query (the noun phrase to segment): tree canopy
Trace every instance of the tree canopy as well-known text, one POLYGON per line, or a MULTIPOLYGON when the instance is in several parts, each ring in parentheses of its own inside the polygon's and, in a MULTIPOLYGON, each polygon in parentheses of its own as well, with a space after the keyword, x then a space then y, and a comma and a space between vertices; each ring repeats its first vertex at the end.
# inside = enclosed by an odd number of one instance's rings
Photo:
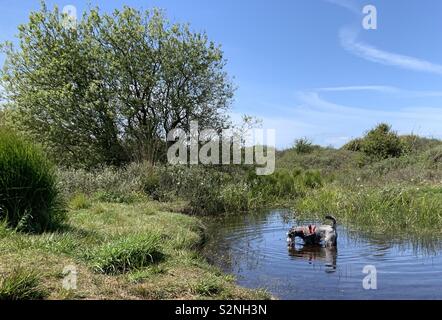
POLYGON ((158 161, 165 153, 167 133, 174 128, 189 129, 190 121, 197 120, 201 129, 208 128, 223 129, 227 123, 227 111, 230 106, 234 89, 225 70, 225 61, 221 48, 210 41, 205 33, 193 33, 187 25, 168 22, 161 10, 140 11, 127 6, 110 14, 103 14, 97 9, 90 9, 72 26, 63 23, 67 17, 60 12, 57 7, 50 11, 43 3, 40 11, 31 13, 29 22, 20 26, 18 36, 19 46, 15 47, 8 43, 3 46, 7 56, 1 77, 12 122, 29 133, 48 147, 62 164, 92 166, 99 164, 120 164, 135 160, 158 161))

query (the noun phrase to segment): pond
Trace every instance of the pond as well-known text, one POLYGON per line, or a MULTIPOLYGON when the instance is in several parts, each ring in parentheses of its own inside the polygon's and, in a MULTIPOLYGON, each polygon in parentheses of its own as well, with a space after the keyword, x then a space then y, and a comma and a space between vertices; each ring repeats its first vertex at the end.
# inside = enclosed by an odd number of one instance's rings
POLYGON ((442 250, 441 239, 415 238, 409 240, 405 235, 364 233, 346 228, 338 223, 338 248, 307 247, 302 245, 302 240, 293 247, 288 247, 286 241, 286 233, 291 226, 299 224, 322 223, 317 221, 296 221, 292 212, 285 210, 272 210, 259 213, 226 216, 207 219, 208 232, 210 237, 204 252, 209 261, 228 273, 235 275, 239 285, 250 288, 264 288, 280 299, 442 299, 442 250), (373 268, 367 273, 362 272, 365 266, 374 266, 376 270, 376 289, 364 289, 363 280, 366 276, 374 277, 373 268))

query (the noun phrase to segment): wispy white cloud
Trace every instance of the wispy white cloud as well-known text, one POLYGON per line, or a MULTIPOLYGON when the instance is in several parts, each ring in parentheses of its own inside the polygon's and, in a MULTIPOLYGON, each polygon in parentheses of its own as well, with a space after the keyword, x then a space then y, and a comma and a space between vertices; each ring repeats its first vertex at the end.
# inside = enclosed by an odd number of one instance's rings
POLYGON ((356 4, 356 3, 350 0, 324 0, 327 2, 344 8, 356 14, 361 15, 362 15, 362 10, 356 4))
MULTIPOLYGON (((442 65, 414 57, 400 54, 383 50, 371 45, 358 40, 358 29, 354 27, 343 27, 339 33, 340 41, 343 48, 353 54, 369 61, 386 65, 398 67, 404 69, 435 74, 442 75, 442 65)), ((352 12, 357 15, 362 15, 362 9, 352 0, 324 0, 327 2, 344 8, 352 12)))
POLYGON ((353 28, 346 27, 341 29, 339 34, 341 43, 344 49, 360 57, 370 61, 387 65, 399 67, 405 69, 431 73, 442 75, 442 65, 433 63, 428 61, 412 57, 382 50, 358 40, 358 32, 353 28))
MULTIPOLYGON (((297 96, 300 104, 298 107, 299 110, 337 115, 342 118, 355 118, 378 119, 379 121, 400 120, 405 120, 420 121, 424 124, 427 122, 432 122, 437 121, 439 124, 442 120, 442 105, 440 108, 419 106, 420 107, 407 107, 394 110, 385 110, 366 107, 368 108, 353 107, 334 103, 322 98, 318 92, 312 91, 306 92, 298 92, 297 96)), ((439 128, 440 124, 436 127, 439 128)))
POLYGON ((346 86, 328 87, 318 88, 311 91, 320 92, 341 92, 364 91, 370 91, 387 94, 393 94, 397 96, 409 98, 424 97, 442 97, 442 91, 420 90, 409 90, 387 85, 356 85, 354 86, 346 86))
POLYGON ((400 91, 400 89, 396 88, 397 87, 378 85, 365 85, 363 86, 351 86, 329 87, 319 88, 315 90, 321 92, 339 92, 358 91, 373 91, 387 93, 396 93, 400 91))

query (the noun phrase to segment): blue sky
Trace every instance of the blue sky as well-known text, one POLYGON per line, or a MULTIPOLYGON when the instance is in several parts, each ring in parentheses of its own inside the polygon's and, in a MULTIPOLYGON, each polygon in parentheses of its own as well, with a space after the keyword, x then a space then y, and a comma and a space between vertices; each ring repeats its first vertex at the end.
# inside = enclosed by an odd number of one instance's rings
MULTIPOLYGON (((126 5, 141 8, 162 7, 173 22, 189 22, 195 31, 206 31, 210 39, 221 44, 228 62, 227 68, 237 87, 232 113, 235 119, 241 114, 252 114, 264 120, 264 128, 275 128, 277 147, 289 147, 295 138, 308 137, 318 144, 340 146, 351 138, 359 136, 382 120, 391 123, 394 129, 402 133, 413 132, 422 135, 442 138, 442 8, 442 0, 385 0, 381 1, 343 0, 280 0, 268 1, 246 0, 220 0, 216 1, 196 0, 126 0, 108 1, 102 0, 70 1, 47 1, 49 6, 56 4, 60 7, 73 4, 80 12, 87 8, 88 1, 106 11, 126 5), (370 3, 377 8, 377 30, 366 30, 362 28, 362 8, 370 3)), ((18 25, 27 21, 29 12, 39 8, 39 0, 18 1, 14 0, 0 0, 0 41, 13 40, 18 25)))

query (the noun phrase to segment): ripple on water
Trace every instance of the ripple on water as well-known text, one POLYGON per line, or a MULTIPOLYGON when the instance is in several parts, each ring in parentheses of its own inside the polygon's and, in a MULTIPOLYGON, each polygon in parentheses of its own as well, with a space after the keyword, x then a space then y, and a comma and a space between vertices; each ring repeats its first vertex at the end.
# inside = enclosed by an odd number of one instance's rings
MULTIPOLYGON (((285 299, 442 299, 442 259, 440 239, 424 239, 420 238, 408 240, 389 234, 364 234, 338 226, 338 248, 308 248, 299 243, 293 248, 288 248, 286 242, 286 232, 295 222, 288 210, 273 210, 259 214, 253 214, 228 216, 208 221, 208 228, 211 238, 204 252, 208 258, 227 272, 235 274, 240 285, 252 288, 264 287, 278 297, 285 299), (362 285, 362 280, 367 275, 362 272, 365 265, 374 265, 377 271, 377 290, 365 290, 362 285)), ((314 223, 314 221, 295 221, 303 224, 314 223)))

